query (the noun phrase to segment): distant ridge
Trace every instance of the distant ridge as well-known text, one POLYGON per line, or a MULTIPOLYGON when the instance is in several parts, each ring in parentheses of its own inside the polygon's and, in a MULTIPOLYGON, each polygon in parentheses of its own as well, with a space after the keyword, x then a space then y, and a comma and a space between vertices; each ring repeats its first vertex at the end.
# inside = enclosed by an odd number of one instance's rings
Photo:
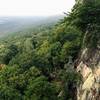
POLYGON ((32 27, 35 26, 45 24, 56 23, 58 20, 63 18, 63 16, 61 15, 57 15, 55 16, 46 17, 42 16, 32 16, 34 17, 30 16, 25 16, 27 17, 23 16, 19 17, 20 16, 16 17, 18 16, 12 17, 13 16, 5 17, 0 17, 0 36, 2 36, 9 33, 16 32, 29 27, 32 26, 32 27))

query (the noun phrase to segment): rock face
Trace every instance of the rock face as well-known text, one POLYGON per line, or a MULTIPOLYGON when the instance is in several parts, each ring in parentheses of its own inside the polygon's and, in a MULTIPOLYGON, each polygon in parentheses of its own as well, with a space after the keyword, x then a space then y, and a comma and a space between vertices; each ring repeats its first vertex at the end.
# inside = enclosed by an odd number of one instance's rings
POLYGON ((83 16, 87 19, 85 21, 83 20, 86 25, 86 28, 82 27, 83 28, 85 28, 81 30, 84 32, 85 32, 83 42, 82 48, 78 59, 77 71, 81 73, 83 77, 83 80, 79 88, 78 89, 78 94, 77 92, 78 98, 78 100, 100 100, 100 23, 99 18, 98 20, 100 13, 99 15, 100 11, 98 11, 98 9, 100 10, 100 4, 99 0, 76 0, 78 6, 79 5, 85 5, 84 7, 88 8, 86 9, 88 10, 84 10, 85 14, 85 16, 83 16), (85 23, 88 22, 87 24, 85 23), (89 8, 90 6, 90 10, 89 8), (91 15, 92 13, 93 15, 91 15), (89 5, 90 4, 92 5, 89 5), (94 11, 94 14, 93 13, 94 11))
POLYGON ((83 81, 79 88, 78 89, 78 100, 100 100, 100 39, 99 41, 100 37, 99 39, 100 35, 100 33, 96 34, 98 35, 98 37, 94 38, 95 41, 96 39, 96 44, 95 48, 94 45, 90 46, 84 44, 88 44, 92 45, 90 44, 94 42, 92 39, 92 42, 90 42, 90 40, 93 35, 93 33, 92 35, 89 31, 87 32, 86 33, 84 37, 83 44, 84 45, 82 49, 81 54, 79 58, 79 63, 77 67, 77 71, 81 73, 83 77, 83 81), (85 42, 88 40, 88 43, 85 42), (89 36, 91 37, 88 37, 89 36))
POLYGON ((77 71, 80 71, 83 77, 83 81, 79 88, 78 89, 79 93, 78 94, 78 100, 100 100, 100 68, 99 67, 94 69, 92 69, 82 62, 81 62, 77 69, 77 71))

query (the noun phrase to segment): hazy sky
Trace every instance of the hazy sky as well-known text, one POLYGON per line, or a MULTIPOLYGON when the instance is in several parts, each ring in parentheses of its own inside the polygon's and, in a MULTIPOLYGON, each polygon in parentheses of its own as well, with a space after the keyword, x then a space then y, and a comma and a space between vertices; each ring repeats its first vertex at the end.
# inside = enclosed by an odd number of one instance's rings
POLYGON ((63 14, 63 12, 67 12, 70 11, 73 6, 75 2, 75 0, 0 0, 0 16, 27 16, 25 15, 30 16, 49 16, 54 15, 63 14))

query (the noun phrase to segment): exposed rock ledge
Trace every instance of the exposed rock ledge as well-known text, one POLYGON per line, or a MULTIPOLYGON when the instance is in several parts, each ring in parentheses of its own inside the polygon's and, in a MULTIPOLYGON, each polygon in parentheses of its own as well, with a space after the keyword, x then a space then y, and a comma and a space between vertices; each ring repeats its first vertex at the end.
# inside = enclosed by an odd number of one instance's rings
POLYGON ((81 58, 80 58, 81 60, 77 68, 77 72, 78 71, 82 74, 83 78, 83 82, 82 83, 78 89, 78 95, 77 93, 78 99, 79 100, 100 100, 100 51, 98 50, 91 50, 90 52, 90 50, 86 48, 86 49, 83 50, 81 58))

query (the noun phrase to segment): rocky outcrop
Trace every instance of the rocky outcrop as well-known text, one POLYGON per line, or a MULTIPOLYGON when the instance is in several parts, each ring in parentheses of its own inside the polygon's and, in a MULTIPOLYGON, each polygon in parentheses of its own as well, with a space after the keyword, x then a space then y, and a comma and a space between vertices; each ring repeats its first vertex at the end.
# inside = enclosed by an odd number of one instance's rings
POLYGON ((81 62, 78 67, 77 70, 77 71, 81 71, 79 72, 81 73, 83 77, 83 81, 79 88, 78 89, 78 100, 100 100, 100 67, 93 69, 90 68, 82 62, 81 62))
POLYGON ((77 67, 77 71, 81 73, 83 77, 83 81, 79 88, 78 89, 78 100, 100 100, 100 39, 99 41, 100 34, 98 33, 97 32, 98 37, 90 38, 94 35, 96 35, 92 33, 92 35, 89 31, 87 32, 86 33, 83 40, 83 47, 81 51, 81 55, 79 57, 79 63, 77 67), (96 42, 95 47, 93 46, 95 45, 91 43, 96 42), (92 39, 94 40, 89 40, 92 39), (87 45, 88 44, 90 45, 87 45))

